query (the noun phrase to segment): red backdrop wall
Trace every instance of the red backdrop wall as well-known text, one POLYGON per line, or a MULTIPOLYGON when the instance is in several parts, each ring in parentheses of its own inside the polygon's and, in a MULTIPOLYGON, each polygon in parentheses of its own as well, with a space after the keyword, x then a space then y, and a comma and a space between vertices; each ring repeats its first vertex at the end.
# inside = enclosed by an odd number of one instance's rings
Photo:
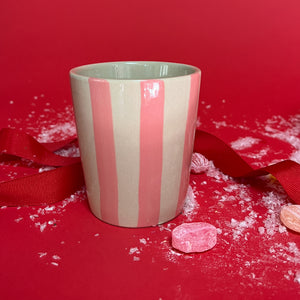
POLYGON ((221 1, 186 0, 188 1, 168 0, 139 1, 135 0, 119 1, 72 0, 62 1, 43 1, 33 0, 12 2, 5 0, 0 4, 1 45, 0 50, 1 80, 1 98, 5 100, 13 99, 18 106, 23 104, 36 93, 43 93, 50 97, 70 100, 70 94, 68 72, 70 68, 81 64, 117 60, 157 60, 182 62, 198 66, 203 72, 201 92, 201 98, 208 102, 214 102, 226 99, 228 107, 241 118, 251 118, 262 110, 265 116, 271 109, 273 114, 280 113, 282 105, 290 105, 292 110, 299 109, 300 83, 300 34, 299 1, 241 1, 237 0, 221 1), (276 106, 276 111, 272 108, 274 101, 282 103, 276 106))

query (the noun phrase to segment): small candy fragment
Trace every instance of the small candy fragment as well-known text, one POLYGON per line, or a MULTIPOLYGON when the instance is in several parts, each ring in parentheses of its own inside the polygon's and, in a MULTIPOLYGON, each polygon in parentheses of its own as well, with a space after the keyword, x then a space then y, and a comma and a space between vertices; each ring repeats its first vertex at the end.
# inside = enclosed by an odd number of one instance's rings
POLYGON ((196 174, 198 174, 206 172, 211 166, 211 164, 209 160, 204 156, 199 153, 194 152, 192 156, 191 167, 191 171, 196 174))
POLYGON ((199 252, 203 252, 208 250, 212 248, 216 245, 217 239, 217 231, 216 227, 210 224, 203 222, 195 222, 193 223, 184 223, 176 227, 172 232, 172 246, 176 249, 186 253, 199 252))
POLYGON ((281 210, 280 214, 280 218, 283 224, 287 227, 292 230, 300 233, 300 205, 285 205, 281 210))

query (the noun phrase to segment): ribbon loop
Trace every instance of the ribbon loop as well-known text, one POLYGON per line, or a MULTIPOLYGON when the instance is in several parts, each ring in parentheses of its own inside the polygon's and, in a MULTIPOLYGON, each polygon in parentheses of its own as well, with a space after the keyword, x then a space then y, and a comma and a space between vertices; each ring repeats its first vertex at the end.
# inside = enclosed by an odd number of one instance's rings
POLYGON ((43 145, 44 144, 40 143, 31 136, 27 134, 13 129, 8 128, 4 128, 0 130, 0 153, 11 155, 27 159, 34 162, 44 165, 51 166, 63 166, 72 164, 76 163, 80 161, 80 157, 65 157, 57 155, 49 150, 47 149, 57 150, 70 143, 70 140, 65 141, 61 142, 43 145))
MULTIPOLYGON (((84 185, 84 180, 80 157, 69 157, 59 156, 53 152, 77 140, 69 139, 59 142, 42 144, 29 135, 13 129, 5 128, 0 131, 0 153, 30 160, 43 165, 57 167, 52 170, 0 183, 0 205, 12 206, 27 205, 40 205, 53 203, 64 199, 84 185)), ((213 161, 216 167, 226 174, 232 177, 251 177, 265 175, 269 173, 276 177, 292 200, 297 203, 300 203, 300 165, 293 161, 287 160, 259 169, 254 169, 248 164, 232 149, 225 143, 213 135, 197 129, 195 138, 194 151, 202 154, 208 159, 213 161)), ((0 159, 5 160, 3 156, 0 155, 0 159)))
POLYGON ((300 165, 292 160, 285 160, 269 166, 258 169, 254 169, 248 164, 232 149, 225 143, 215 136, 197 129, 195 138, 194 151, 202 154, 208 159, 213 161, 216 167, 220 169, 224 173, 234 178, 245 177, 252 177, 266 175, 270 173, 278 180, 292 200, 297 203, 300 203, 300 165))

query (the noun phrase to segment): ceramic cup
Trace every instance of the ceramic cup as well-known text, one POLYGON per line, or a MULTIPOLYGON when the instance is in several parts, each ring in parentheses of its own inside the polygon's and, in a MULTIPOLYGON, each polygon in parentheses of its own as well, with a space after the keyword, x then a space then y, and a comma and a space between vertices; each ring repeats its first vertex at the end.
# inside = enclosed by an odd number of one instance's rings
POLYGON ((194 140, 200 84, 200 70, 195 67, 183 64, 163 62, 109 62, 82 66, 72 69, 70 73, 73 100, 79 144, 90 209, 96 217, 110 224, 128 227, 140 227, 151 226, 166 222, 178 215, 182 210, 189 182, 189 170, 194 140))

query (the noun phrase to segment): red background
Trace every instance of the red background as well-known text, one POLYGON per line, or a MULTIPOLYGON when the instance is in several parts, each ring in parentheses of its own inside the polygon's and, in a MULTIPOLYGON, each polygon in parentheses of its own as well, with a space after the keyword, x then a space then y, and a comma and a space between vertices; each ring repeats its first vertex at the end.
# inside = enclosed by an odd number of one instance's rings
MULTIPOLYGON (((256 118, 264 119, 279 114, 286 117, 299 111, 300 85, 300 34, 299 1, 275 1, 203 0, 103 1, 56 1, 4 1, 0 5, 0 57, 1 75, 0 94, 1 100, 0 127, 6 127, 9 118, 21 118, 31 111, 30 103, 35 95, 44 94, 58 112, 71 102, 68 72, 72 67, 89 63, 119 60, 154 60, 180 62, 195 65, 202 70, 200 100, 213 107, 208 114, 200 104, 199 115, 203 129, 222 136, 225 141, 229 141, 235 133, 229 131, 221 132, 211 124, 211 120, 220 120, 225 114, 233 123, 242 124, 245 120, 249 123, 256 118), (226 106, 221 103, 226 98, 226 106)), ((132 299, 200 299, 200 294, 224 296, 224 289, 209 289, 216 284, 229 286, 227 295, 238 296, 246 292, 225 274, 218 274, 213 278, 206 278, 191 269, 169 269, 168 277, 161 274, 161 265, 151 264, 149 253, 148 263, 126 264, 117 249, 127 247, 131 237, 148 231, 133 231, 102 225, 90 215, 86 203, 81 208, 76 207, 64 215, 64 226, 54 234, 41 237, 38 232, 27 231, 16 224, 6 226, 5 219, 18 214, 14 209, 9 210, 1 221, 1 289, 2 299, 110 299, 121 299, 132 295, 132 299), (64 253, 67 258, 63 268, 49 270, 31 257, 33 251, 37 252, 44 247, 58 247, 58 237, 67 235, 70 241, 87 240, 64 253), (106 243, 97 249, 85 236, 89 232, 98 232, 101 228, 108 236, 106 243), (183 287, 180 292, 174 288, 180 283, 183 287), (111 251, 116 252, 112 260, 111 251), (191 279, 187 282, 185 274, 191 279)), ((299 292, 291 288, 290 295, 294 296, 299 292)), ((269 291, 262 291, 268 296, 273 294, 269 291)), ((276 295, 280 295, 280 289, 276 289, 276 295)))
POLYGON ((156 0, 149 2, 132 0, 126 1, 56 1, 44 2, 31 0, 18 2, 3 1, 1 5, 1 54, 0 63, 2 76, 1 95, 4 99, 13 97, 18 102, 27 102, 32 93, 45 93, 54 98, 70 98, 69 81, 67 74, 70 68, 82 64, 118 60, 156 60, 182 62, 198 66, 203 72, 201 98, 216 101, 221 98, 228 99, 231 111, 238 111, 241 119, 262 113, 280 113, 287 102, 294 111, 297 107, 300 90, 299 80, 300 72, 300 34, 299 1, 183 1, 162 1, 156 0))

